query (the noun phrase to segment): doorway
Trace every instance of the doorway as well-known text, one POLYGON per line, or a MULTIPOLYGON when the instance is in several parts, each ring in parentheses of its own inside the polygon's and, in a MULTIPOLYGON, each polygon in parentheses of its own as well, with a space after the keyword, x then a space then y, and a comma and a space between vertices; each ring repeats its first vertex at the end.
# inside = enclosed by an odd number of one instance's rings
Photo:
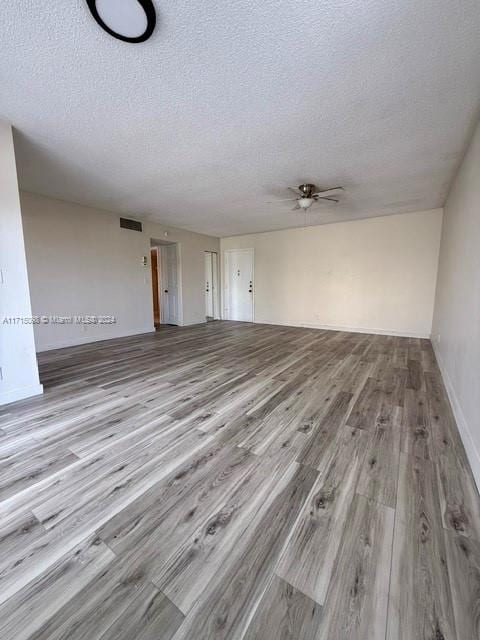
POLYGON ((248 322, 253 322, 254 316, 254 296, 253 292, 254 280, 254 249, 236 249, 225 251, 224 256, 225 289, 224 302, 224 315, 225 319, 248 322))
POLYGON ((157 327, 157 317, 159 325, 164 324, 177 325, 181 324, 180 317, 179 274, 179 256, 178 245, 175 243, 170 243, 157 240, 152 240, 150 244, 154 245, 151 250, 152 280, 152 287, 154 322, 157 327))
POLYGON ((159 274, 158 255, 158 251, 156 247, 151 249, 151 276, 152 290, 153 304, 154 326, 157 328, 160 324, 161 319, 160 308, 159 283, 159 274))
POLYGON ((205 251, 205 310, 206 320, 209 321, 219 319, 218 279, 218 254, 214 252, 205 251))

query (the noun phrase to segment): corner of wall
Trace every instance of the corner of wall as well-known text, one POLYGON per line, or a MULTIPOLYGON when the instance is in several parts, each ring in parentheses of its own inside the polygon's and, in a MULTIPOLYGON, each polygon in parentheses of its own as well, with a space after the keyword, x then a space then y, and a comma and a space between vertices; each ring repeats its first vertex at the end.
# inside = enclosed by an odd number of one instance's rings
POLYGON ((453 385, 441 356, 436 341, 432 340, 431 342, 447 393, 455 420, 467 455, 477 487, 480 488, 480 453, 477 449, 474 442, 460 403, 458 399, 453 385))
POLYGON ((477 261, 471 259, 477 251, 480 234, 478 211, 480 200, 480 184, 478 180, 478 168, 480 164, 480 123, 476 128, 465 154, 451 185, 443 210, 441 242, 437 273, 431 341, 455 419, 476 484, 480 490, 480 436, 477 407, 478 385, 478 363, 480 356, 480 341, 478 331, 478 318, 480 311, 480 300, 476 294, 480 277, 477 261))
POLYGON ((35 396, 43 394, 43 384, 36 384, 36 385, 21 387, 14 389, 8 391, 8 392, 0 394, 0 405, 6 405, 21 400, 35 396))

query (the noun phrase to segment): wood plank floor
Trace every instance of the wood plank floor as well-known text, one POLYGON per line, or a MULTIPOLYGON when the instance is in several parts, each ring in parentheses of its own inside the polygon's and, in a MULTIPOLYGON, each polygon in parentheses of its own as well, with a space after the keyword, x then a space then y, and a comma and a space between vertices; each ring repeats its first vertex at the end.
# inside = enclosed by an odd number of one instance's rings
POLYGON ((480 638, 480 502, 429 341, 425 340, 226 322, 184 328, 165 328, 157 333, 47 352, 39 356, 45 395, 0 408, 0 639, 5 640, 288 640, 472 640, 480 638))

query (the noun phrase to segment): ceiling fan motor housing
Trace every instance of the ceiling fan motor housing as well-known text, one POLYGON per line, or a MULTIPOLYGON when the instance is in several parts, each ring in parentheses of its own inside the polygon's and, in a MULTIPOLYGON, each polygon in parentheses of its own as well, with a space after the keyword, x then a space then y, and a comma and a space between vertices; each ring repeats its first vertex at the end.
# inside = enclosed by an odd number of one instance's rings
POLYGON ((304 197, 309 198, 314 194, 316 190, 316 186, 312 184, 303 184, 298 187, 299 191, 303 194, 304 197))

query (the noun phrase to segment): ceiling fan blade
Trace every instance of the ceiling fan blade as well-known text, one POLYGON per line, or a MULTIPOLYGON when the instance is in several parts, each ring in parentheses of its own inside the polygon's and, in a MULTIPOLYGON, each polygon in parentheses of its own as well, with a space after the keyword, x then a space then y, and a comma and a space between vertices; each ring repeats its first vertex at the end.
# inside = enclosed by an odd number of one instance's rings
POLYGON ((291 198, 287 199, 281 199, 274 201, 266 201, 266 203, 273 204, 275 204, 279 202, 290 202, 295 201, 298 199, 296 198, 291 198))
POLYGON ((318 202, 321 200, 331 201, 337 203, 339 202, 339 200, 334 198, 324 196, 320 196, 314 199, 318 202))
POLYGON ((298 205, 298 202, 297 205, 292 209, 290 210, 293 211, 298 210, 302 208, 298 205))
POLYGON ((297 188, 291 187, 287 187, 287 188, 298 196, 300 196, 305 195, 297 188))
POLYGON ((334 193, 339 191, 342 192, 344 191, 343 187, 335 187, 327 189, 318 191, 311 195, 316 196, 334 195, 334 193))

